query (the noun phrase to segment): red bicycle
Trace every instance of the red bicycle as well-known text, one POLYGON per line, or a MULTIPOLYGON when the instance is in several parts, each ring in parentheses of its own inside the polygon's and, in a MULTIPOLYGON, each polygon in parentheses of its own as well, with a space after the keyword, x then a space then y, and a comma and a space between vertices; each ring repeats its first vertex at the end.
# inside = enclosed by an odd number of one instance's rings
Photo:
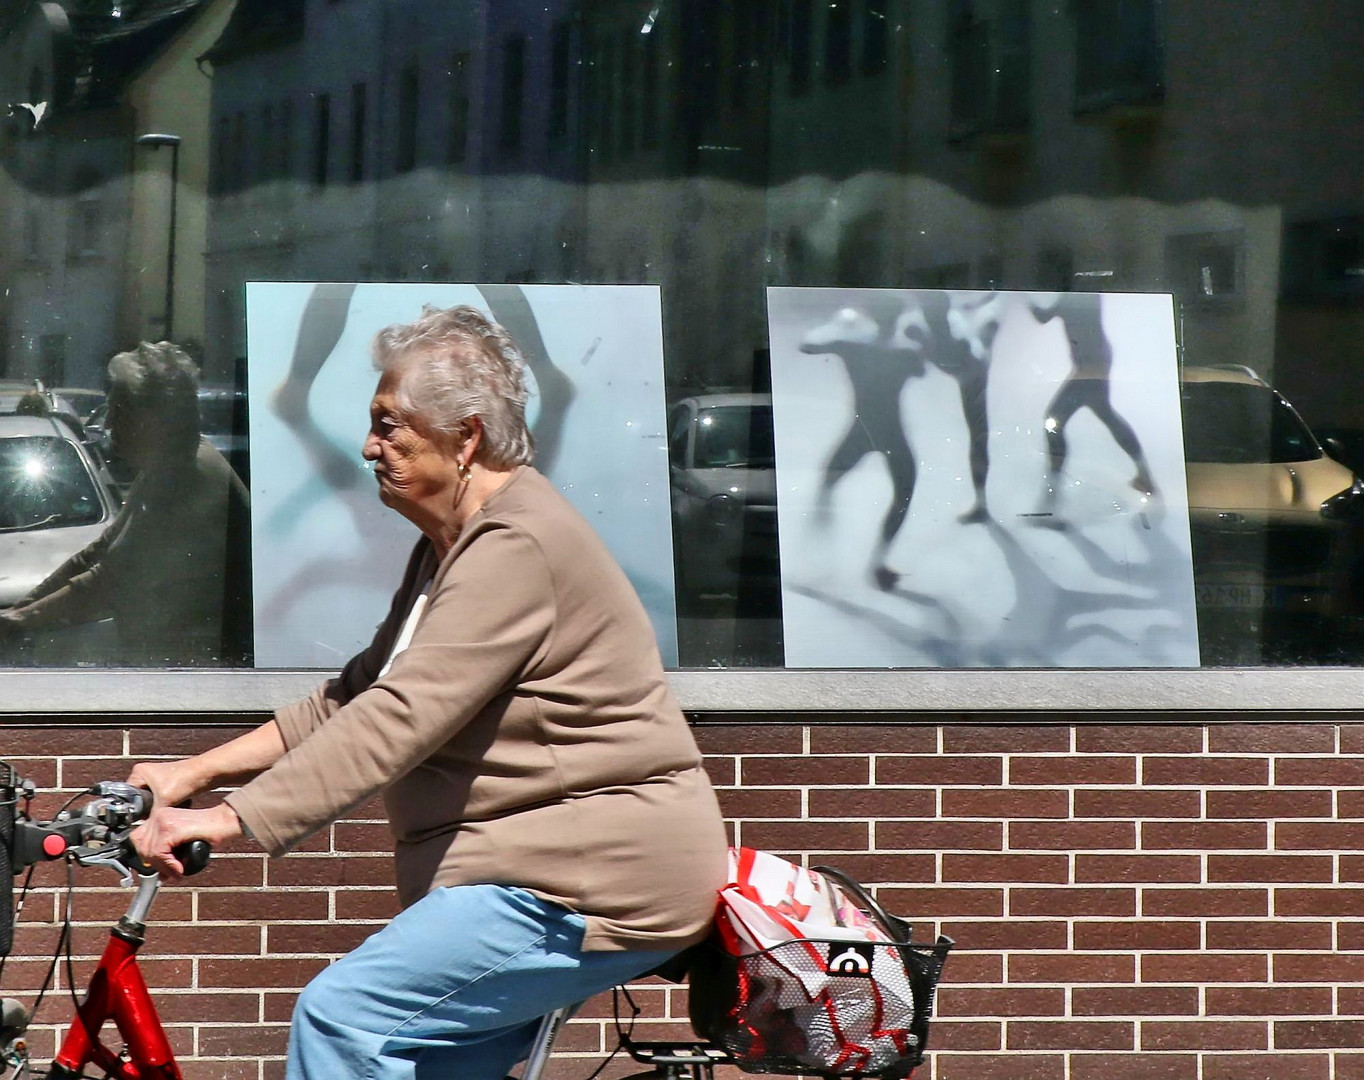
MULTIPOLYGON (((127 911, 115 924, 72 1023, 46 1075, 50 1080, 84 1077, 88 1065, 103 1069, 103 1076, 120 1080, 183 1080, 136 957, 145 940, 148 913, 161 885, 157 874, 145 866, 128 839, 132 829, 151 812, 151 792, 124 783, 101 782, 88 790, 89 800, 77 811, 61 810, 51 822, 34 821, 15 805, 32 797, 33 785, 0 776, 0 790, 7 793, 0 813, 0 838, 13 866, 0 866, 0 908, 4 921, 0 928, 0 972, 9 944, 12 875, 43 861, 65 860, 80 866, 104 867, 119 874, 125 884, 137 887, 127 911), (100 1032, 111 1020, 126 1044, 123 1053, 116 1053, 100 1041, 100 1032)), ((9 998, 0 1003, 0 1061, 12 1069, 9 1080, 23 1080, 31 1075, 28 1047, 24 1034, 47 989, 45 984, 31 1011, 9 998)), ((196 840, 175 850, 189 875, 200 871, 209 863, 210 845, 196 840)), ((69 910, 57 951, 69 942, 69 910)))

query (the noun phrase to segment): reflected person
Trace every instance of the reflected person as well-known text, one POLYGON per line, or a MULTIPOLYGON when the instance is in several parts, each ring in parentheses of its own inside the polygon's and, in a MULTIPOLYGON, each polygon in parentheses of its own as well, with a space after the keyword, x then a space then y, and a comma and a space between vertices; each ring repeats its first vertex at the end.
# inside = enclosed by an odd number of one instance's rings
POLYGON ((241 665, 250 656, 249 509, 247 491, 226 460, 199 432, 197 366, 178 346, 165 341, 115 355, 109 364, 108 420, 113 451, 137 473, 120 513, 101 537, 62 565, 13 608, 0 615, 0 636, 63 628, 113 618, 117 635, 115 655, 98 657, 101 662, 139 666, 241 665))

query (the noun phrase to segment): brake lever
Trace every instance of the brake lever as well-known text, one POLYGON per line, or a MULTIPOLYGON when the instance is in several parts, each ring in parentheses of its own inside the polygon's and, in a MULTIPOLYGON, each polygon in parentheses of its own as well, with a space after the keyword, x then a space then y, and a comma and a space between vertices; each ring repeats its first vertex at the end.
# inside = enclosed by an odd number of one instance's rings
POLYGON ((80 865, 84 867, 96 866, 107 867, 119 872, 122 886, 131 887, 135 882, 135 876, 145 876, 153 872, 151 867, 145 864, 138 866, 130 866, 121 858, 126 848, 126 834, 121 838, 112 835, 109 842, 98 848, 79 846, 70 848, 68 854, 80 865))

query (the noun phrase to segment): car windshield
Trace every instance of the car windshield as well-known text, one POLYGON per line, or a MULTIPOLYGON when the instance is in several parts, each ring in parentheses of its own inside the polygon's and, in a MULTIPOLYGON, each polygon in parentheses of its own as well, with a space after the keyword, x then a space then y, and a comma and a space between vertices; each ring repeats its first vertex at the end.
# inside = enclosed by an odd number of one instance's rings
POLYGON ((775 463, 771 406, 728 405, 705 408, 700 412, 697 423, 692 467, 699 469, 724 468, 773 468, 775 463))
POLYGON ((75 445, 57 436, 25 436, 0 439, 0 533, 99 523, 104 512, 95 482, 75 445))
POLYGON ((1208 382, 1184 384, 1183 389, 1185 455, 1188 462, 1238 464, 1295 462, 1319 459, 1322 452, 1314 437, 1290 406, 1269 387, 1252 384, 1208 382))

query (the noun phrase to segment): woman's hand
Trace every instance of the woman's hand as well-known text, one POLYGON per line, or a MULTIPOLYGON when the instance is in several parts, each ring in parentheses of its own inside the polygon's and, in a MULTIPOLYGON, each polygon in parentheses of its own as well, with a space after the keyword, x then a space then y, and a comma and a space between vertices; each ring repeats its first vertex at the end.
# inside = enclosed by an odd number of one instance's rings
POLYGON ((134 786, 148 788, 153 792, 155 808, 173 807, 196 794, 202 789, 197 780, 193 766, 194 758, 157 762, 142 762, 135 765, 129 774, 128 782, 134 786))
POLYGON ((195 840, 203 840, 215 845, 235 838, 243 833, 241 821, 227 803, 201 810, 180 809, 169 806, 158 806, 144 823, 132 831, 130 838, 139 855, 165 880, 174 880, 183 876, 184 867, 172 851, 177 845, 195 840))

